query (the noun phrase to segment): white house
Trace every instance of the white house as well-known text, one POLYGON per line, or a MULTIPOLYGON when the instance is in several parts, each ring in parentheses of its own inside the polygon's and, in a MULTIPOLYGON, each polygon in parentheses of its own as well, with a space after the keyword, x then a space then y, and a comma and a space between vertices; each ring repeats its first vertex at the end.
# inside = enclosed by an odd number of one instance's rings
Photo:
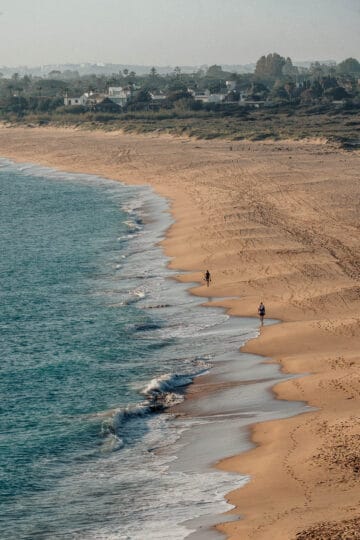
POLYGON ((150 96, 153 101, 161 101, 165 100, 167 96, 161 91, 157 92, 150 92, 150 96))
POLYGON ((224 101, 226 96, 225 94, 215 93, 217 94, 210 94, 208 97, 208 103, 220 103, 224 101))
POLYGON ((67 94, 64 98, 64 105, 67 106, 74 106, 79 105, 83 106, 86 105, 87 101, 87 99, 86 94, 84 94, 78 97, 68 97, 67 94))
POLYGON ((130 88, 116 87, 109 87, 108 89, 108 93, 107 97, 113 101, 113 102, 122 107, 126 105, 130 98, 132 93, 130 88))
POLYGON ((210 91, 208 90, 203 91, 205 92, 196 92, 196 91, 192 89, 188 89, 189 94, 191 94, 195 101, 208 102, 208 99, 210 95, 210 91))
POLYGON ((92 92, 94 91, 85 92, 85 93, 78 97, 69 97, 66 95, 64 99, 64 106, 74 106, 78 105, 90 107, 100 102, 104 99, 105 95, 100 93, 92 92))
POLYGON ((131 95, 131 90, 126 88, 118 87, 109 87, 108 94, 99 93, 91 91, 85 93, 78 97, 70 97, 66 95, 64 99, 64 106, 75 106, 79 105, 84 106, 91 108, 100 103, 106 98, 111 99, 115 103, 121 107, 125 105, 129 99, 131 95))
POLYGON ((121 87, 109 87, 108 90, 108 97, 119 97, 119 95, 123 92, 123 88, 121 87))
POLYGON ((236 81, 226 81, 226 84, 225 82, 228 92, 234 91, 236 88, 236 81))
POLYGON ((188 89, 188 91, 193 97, 195 101, 199 101, 203 103, 220 103, 224 101, 226 96, 225 94, 221 94, 219 93, 213 94, 207 89, 203 92, 197 92, 191 89, 188 89))

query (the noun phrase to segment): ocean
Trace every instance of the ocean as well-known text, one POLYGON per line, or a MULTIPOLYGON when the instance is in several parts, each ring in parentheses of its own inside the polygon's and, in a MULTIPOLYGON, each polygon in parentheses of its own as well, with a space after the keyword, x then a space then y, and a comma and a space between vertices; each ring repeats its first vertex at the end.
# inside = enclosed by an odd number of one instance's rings
POLYGON ((0 163, 0 284, 1 300, 0 323, 1 338, 0 421, 0 539, 128 539, 135 540, 184 539, 200 526, 219 520, 218 514, 230 508, 224 498, 225 493, 247 481, 247 477, 218 471, 209 466, 227 453, 249 448, 248 425, 255 420, 289 415, 299 411, 273 399, 270 390, 274 380, 283 378, 275 366, 264 365, 261 359, 246 354, 239 365, 238 347, 259 331, 256 319, 230 319, 220 308, 202 308, 202 299, 188 294, 188 285, 177 283, 159 244, 171 222, 167 202, 145 187, 134 187, 84 174, 70 174, 2 159, 0 163), (185 389, 195 377, 210 371, 232 381, 235 372, 242 381, 254 381, 253 392, 243 391, 243 404, 239 415, 239 396, 232 387, 213 400, 200 401, 193 414, 173 415, 167 406, 183 402, 185 389), (234 426, 241 426, 234 441, 234 426))

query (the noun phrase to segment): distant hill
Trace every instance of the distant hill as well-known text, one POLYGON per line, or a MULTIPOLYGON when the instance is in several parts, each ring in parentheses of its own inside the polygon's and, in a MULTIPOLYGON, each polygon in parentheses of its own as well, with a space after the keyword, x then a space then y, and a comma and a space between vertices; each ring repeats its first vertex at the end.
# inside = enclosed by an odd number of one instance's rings
MULTIPOLYGON (((6 77, 10 77, 15 73, 22 75, 28 75, 44 77, 53 71, 60 71, 63 75, 64 73, 71 77, 71 72, 75 72, 80 75, 94 74, 101 75, 110 75, 124 70, 133 71, 138 75, 143 75, 149 73, 152 66, 124 64, 100 63, 84 63, 82 64, 51 64, 31 67, 25 66, 18 66, 12 67, 4 66, 0 66, 0 72, 6 77)), ((243 65, 231 65, 223 64, 222 66, 225 71, 240 73, 252 73, 255 68, 255 63, 243 65)), ((201 69, 206 71, 209 65, 201 65, 199 66, 179 66, 183 73, 190 73, 195 72, 201 69)), ((159 74, 165 74, 173 72, 175 66, 154 66, 159 74)))
POLYGON ((314 62, 318 61, 320 64, 330 66, 334 66, 338 63, 334 60, 321 60, 303 61, 295 61, 294 59, 293 64, 294 65, 298 67, 309 68, 314 62))
MULTIPOLYGON (((152 66, 125 64, 101 63, 84 63, 80 64, 51 64, 31 67, 25 66, 17 66, 13 67, 5 66, 0 66, 0 71, 4 77, 10 77, 15 73, 22 75, 28 75, 44 77, 53 71, 60 71, 63 76, 71 78, 71 74, 78 75, 86 75, 90 74, 101 75, 110 75, 126 69, 130 72, 133 71, 138 75, 143 75, 149 73, 152 66)), ((222 64, 223 71, 234 72, 242 74, 253 73, 255 69, 256 63, 243 64, 222 64)), ((209 65, 204 64, 197 66, 179 66, 183 73, 192 73, 201 70, 207 71, 209 65)), ((159 74, 163 75, 173 72, 175 66, 154 66, 159 74)), ((293 61, 293 64, 300 67, 309 68, 313 61, 293 61)), ((319 63, 329 65, 336 65, 335 60, 321 60, 319 63)))

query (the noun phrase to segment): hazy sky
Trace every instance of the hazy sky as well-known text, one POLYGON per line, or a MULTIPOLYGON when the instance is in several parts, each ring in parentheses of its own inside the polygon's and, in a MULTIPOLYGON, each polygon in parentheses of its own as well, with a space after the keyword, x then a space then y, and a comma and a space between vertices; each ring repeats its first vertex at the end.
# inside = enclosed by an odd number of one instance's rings
POLYGON ((0 0, 0 65, 34 65, 55 63, 108 62, 127 64, 164 65, 241 64, 256 61, 263 53, 276 52, 296 60, 321 59, 341 60, 350 56, 360 59, 360 0, 0 0))

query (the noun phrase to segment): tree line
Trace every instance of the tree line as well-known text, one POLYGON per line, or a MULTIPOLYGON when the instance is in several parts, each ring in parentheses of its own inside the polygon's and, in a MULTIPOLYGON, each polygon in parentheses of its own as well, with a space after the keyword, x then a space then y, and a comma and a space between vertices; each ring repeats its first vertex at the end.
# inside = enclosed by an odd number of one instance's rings
POLYGON ((263 56, 257 61, 254 73, 241 74, 224 71, 220 65, 213 65, 205 70, 200 69, 192 73, 182 73, 180 68, 176 67, 171 74, 160 75, 154 66, 147 75, 138 75, 133 71, 124 70, 109 76, 92 74, 81 76, 75 72, 62 72, 54 70, 44 77, 14 74, 10 79, 0 75, 0 110, 3 114, 12 113, 19 115, 30 113, 59 111, 65 113, 64 96, 79 96, 86 92, 106 93, 109 87, 118 86, 131 89, 131 97, 122 112, 147 109, 151 106, 170 109, 174 108, 192 110, 206 109, 215 110, 219 108, 213 104, 204 104, 194 99, 194 94, 207 91, 213 94, 224 94, 224 103, 236 103, 244 95, 248 101, 267 101, 276 104, 286 103, 295 106, 299 104, 323 100, 347 100, 356 106, 360 104, 360 62, 354 58, 348 58, 336 65, 314 62, 307 68, 296 66, 289 57, 283 57, 275 52, 263 56), (150 93, 161 93, 167 97, 160 103, 154 104, 150 93), (229 91, 228 81, 233 83, 229 91))

